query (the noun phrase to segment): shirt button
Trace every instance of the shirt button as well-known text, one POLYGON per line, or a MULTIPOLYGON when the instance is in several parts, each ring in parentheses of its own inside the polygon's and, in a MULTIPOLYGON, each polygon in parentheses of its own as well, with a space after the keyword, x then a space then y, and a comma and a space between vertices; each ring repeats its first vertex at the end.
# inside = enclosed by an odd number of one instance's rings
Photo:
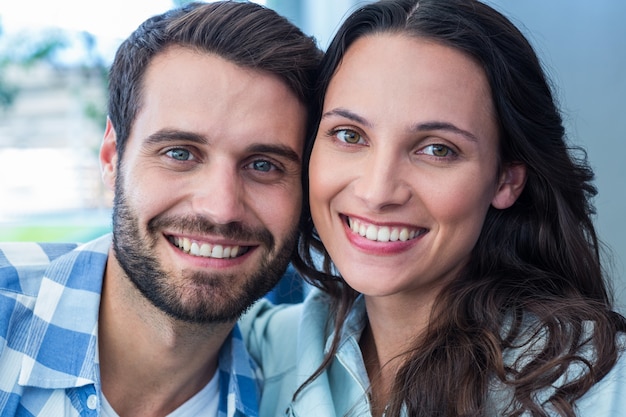
POLYGON ((87 407, 92 410, 95 410, 97 407, 98 400, 96 395, 92 394, 91 396, 90 394, 87 400, 87 407))

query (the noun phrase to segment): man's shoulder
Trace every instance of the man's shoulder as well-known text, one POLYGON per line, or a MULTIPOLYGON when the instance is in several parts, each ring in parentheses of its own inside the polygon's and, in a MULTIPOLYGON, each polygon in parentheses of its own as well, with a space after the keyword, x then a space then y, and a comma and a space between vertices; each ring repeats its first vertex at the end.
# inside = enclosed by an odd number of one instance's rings
POLYGON ((54 380, 59 384, 86 379, 93 371, 84 365, 93 363, 95 333, 103 275, 105 269, 110 239, 101 238, 83 245, 56 243, 0 243, 0 386, 8 387, 14 393, 22 392, 17 383, 18 374, 21 378, 20 386, 40 386, 54 380))
POLYGON ((25 294, 23 295, 35 296, 39 288, 40 282, 51 262, 73 250, 78 246, 76 243, 47 243, 25 242, 0 242, 0 291, 4 291, 25 294))
POLYGON ((39 290, 42 279, 46 276, 53 279, 61 277, 68 279, 78 271, 89 269, 96 271, 96 265, 105 263, 111 239, 109 234, 82 245, 75 243, 47 243, 25 242, 0 242, 0 292, 7 294, 12 293, 35 297, 39 290))

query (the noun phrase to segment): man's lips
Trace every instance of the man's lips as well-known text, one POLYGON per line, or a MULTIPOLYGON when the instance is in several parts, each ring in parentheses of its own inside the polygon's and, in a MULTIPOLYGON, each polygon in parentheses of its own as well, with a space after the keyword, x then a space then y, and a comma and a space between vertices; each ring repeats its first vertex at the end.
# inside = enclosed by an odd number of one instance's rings
POLYGON ((186 237, 168 236, 168 240, 176 247, 188 254, 199 257, 220 259, 235 258, 243 255, 250 250, 250 246, 212 244, 204 242, 200 242, 186 237))

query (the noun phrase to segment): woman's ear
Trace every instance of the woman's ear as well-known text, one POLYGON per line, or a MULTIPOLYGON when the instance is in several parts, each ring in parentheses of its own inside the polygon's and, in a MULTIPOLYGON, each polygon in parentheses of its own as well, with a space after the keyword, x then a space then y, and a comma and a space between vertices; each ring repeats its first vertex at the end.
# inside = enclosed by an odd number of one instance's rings
POLYGON ((522 163, 511 163, 505 165, 501 174, 500 177, 497 190, 492 201, 492 207, 499 209, 505 209, 513 205, 523 190, 526 182, 526 166, 522 163))
POLYGON ((110 120, 107 116, 106 126, 104 135, 100 150, 100 157, 101 171, 103 182, 110 190, 114 190, 117 173, 117 158, 118 160, 116 133, 110 120))

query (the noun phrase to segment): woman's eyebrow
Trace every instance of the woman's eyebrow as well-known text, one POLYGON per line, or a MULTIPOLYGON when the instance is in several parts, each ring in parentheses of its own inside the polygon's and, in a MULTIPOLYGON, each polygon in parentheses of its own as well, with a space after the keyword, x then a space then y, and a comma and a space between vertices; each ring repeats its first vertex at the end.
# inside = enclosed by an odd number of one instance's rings
POLYGON ((338 116, 343 117, 368 127, 372 125, 366 120, 366 119, 351 111, 344 108, 336 108, 326 112, 322 115, 322 119, 333 116, 338 116))
POLYGON ((469 140, 473 142, 477 142, 478 140, 476 136, 470 132, 466 130, 460 128, 451 123, 447 122, 439 121, 430 121, 428 122, 418 123, 413 126, 410 130, 416 132, 420 132, 434 130, 440 130, 447 131, 464 136, 469 140))
MULTIPOLYGON (((420 132, 434 130, 442 130, 447 131, 464 136, 469 140, 475 142, 478 140, 475 135, 468 131, 460 128, 449 122, 437 121, 431 121, 427 122, 417 123, 411 127, 410 131, 415 132, 420 132)), ((344 108, 336 108, 322 114, 322 119, 334 116, 339 116, 353 121, 366 126, 371 127, 371 123, 366 119, 359 115, 351 111, 344 108)))

